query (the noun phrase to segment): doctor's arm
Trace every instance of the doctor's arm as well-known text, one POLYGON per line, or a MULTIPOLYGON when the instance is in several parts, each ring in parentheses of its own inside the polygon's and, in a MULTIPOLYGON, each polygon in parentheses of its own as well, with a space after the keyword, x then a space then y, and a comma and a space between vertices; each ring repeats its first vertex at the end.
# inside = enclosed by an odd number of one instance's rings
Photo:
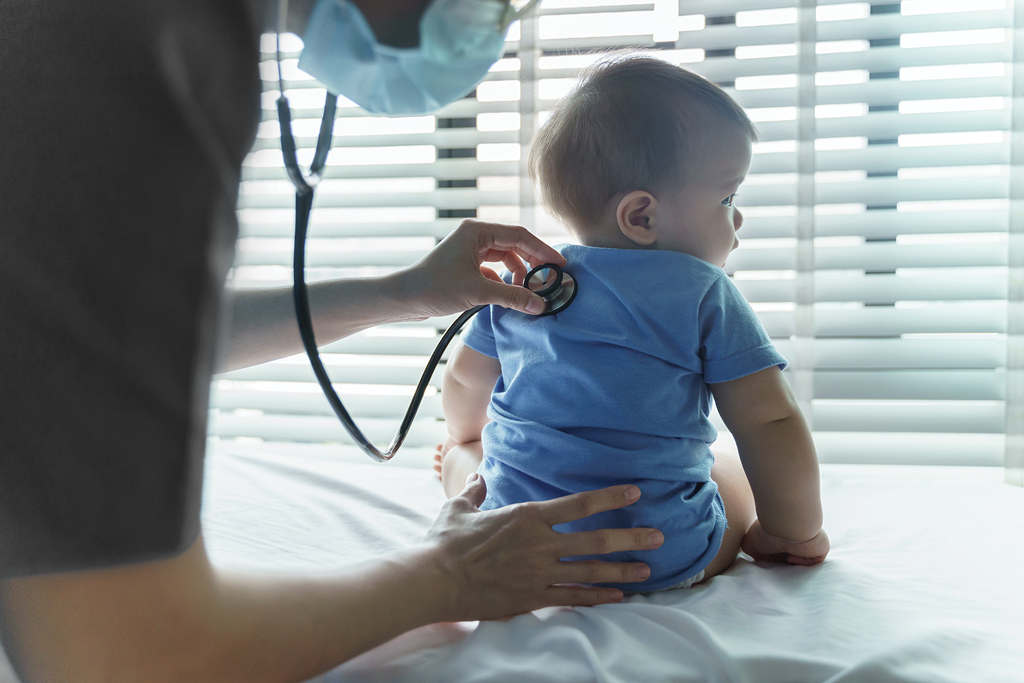
POLYGON ((624 529, 562 534, 551 526, 633 503, 641 494, 635 486, 619 486, 558 499, 482 512, 478 509, 486 494, 484 482, 478 478, 446 504, 422 544, 321 578, 239 576, 222 572, 210 565, 201 537, 189 551, 170 559, 108 569, 0 580, 0 639, 24 683, 157 683, 187 681, 207 683, 280 683, 304 681, 410 629, 435 622, 492 619, 555 605, 591 605, 621 600, 621 591, 562 584, 638 581, 638 563, 562 562, 564 556, 657 548, 661 543, 651 529, 624 529))
MULTIPOLYGON (((309 285, 310 303, 317 343, 322 346, 360 331, 386 323, 414 321, 461 312, 480 304, 497 304, 528 313, 543 311, 543 300, 525 288, 505 283, 485 262, 500 262, 513 273, 514 282, 521 283, 528 271, 523 259, 534 265, 547 262, 565 265, 565 259, 555 250, 521 227, 466 220, 422 259, 410 267, 384 277, 337 280, 309 285)), ((246 367, 301 352, 302 346, 296 322, 291 287, 235 290, 230 310, 231 324, 226 357, 218 372, 246 367)))

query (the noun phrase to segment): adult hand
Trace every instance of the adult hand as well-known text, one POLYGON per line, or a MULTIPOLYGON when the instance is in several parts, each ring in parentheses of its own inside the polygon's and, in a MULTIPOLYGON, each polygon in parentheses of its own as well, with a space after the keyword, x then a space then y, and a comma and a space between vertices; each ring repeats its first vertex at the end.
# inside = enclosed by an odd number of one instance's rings
POLYGON ((830 549, 829 539, 822 528, 813 538, 805 541, 792 541, 773 535, 762 527, 759 520, 755 520, 742 540, 741 549, 755 560, 779 562, 802 565, 818 564, 824 560, 830 549))
POLYGON ((465 490, 447 503, 427 536, 449 595, 447 621, 493 619, 556 605, 581 606, 621 601, 621 590, 575 585, 607 582, 624 583, 645 581, 651 572, 645 564, 636 562, 562 561, 562 557, 657 548, 665 541, 661 533, 651 528, 612 529, 562 534, 551 529, 554 525, 580 519, 598 512, 626 507, 640 498, 640 489, 631 485, 617 486, 541 502, 530 502, 482 512, 478 507, 485 499, 486 489, 483 479, 475 473, 469 476, 465 490))
POLYGON ((426 256, 401 274, 409 300, 424 317, 432 317, 459 313, 481 304, 497 304, 526 313, 540 313, 543 309, 543 299, 521 286, 529 269, 524 260, 533 266, 545 263, 565 264, 566 260, 556 251, 522 227, 489 223, 466 219, 426 256), (506 284, 492 268, 482 265, 486 262, 501 262, 513 275, 513 285, 506 284))

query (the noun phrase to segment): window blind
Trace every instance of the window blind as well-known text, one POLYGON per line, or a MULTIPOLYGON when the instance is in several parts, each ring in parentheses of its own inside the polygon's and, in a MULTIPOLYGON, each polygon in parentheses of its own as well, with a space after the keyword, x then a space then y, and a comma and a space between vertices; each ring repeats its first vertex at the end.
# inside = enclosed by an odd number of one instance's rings
MULTIPOLYGON (((552 244, 572 239, 543 209, 524 169, 530 140, 556 100, 573 85, 577 70, 613 49, 638 48, 697 72, 725 88, 748 112, 763 134, 737 202, 745 216, 740 245, 726 267, 791 365, 786 372, 812 428, 822 462, 991 465, 1018 477, 1024 460, 1024 341, 1022 227, 1024 127, 1021 8, 1003 0, 916 0, 845 3, 804 0, 543 0, 537 14, 512 26, 504 57, 471 95, 431 116, 388 119, 370 116, 342 98, 325 179, 318 190, 308 244, 308 279, 382 274, 413 263, 466 217, 522 224, 552 244)), ((219 376, 212 385, 211 438, 264 440, 266 447, 313 450, 361 459, 321 395, 303 355, 219 376)), ((383 445, 391 439, 427 357, 450 318, 383 326, 324 347, 324 360, 343 399, 369 436, 383 445)), ((238 207, 241 235, 232 279, 235 287, 288 284, 293 196, 281 163, 274 107, 278 89, 273 36, 264 37, 264 122, 245 166, 238 207)), ((302 41, 286 36, 283 68, 302 160, 312 157, 324 88, 295 67, 302 41)), ((440 368, 398 462, 423 465, 445 433, 439 398, 440 368)))

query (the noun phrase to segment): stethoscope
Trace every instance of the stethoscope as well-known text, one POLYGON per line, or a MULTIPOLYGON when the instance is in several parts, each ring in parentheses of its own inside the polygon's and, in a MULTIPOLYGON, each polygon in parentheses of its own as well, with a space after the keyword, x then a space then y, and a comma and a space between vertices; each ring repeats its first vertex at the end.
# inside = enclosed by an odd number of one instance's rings
MULTIPOLYGON (((283 160, 288 175, 296 190, 295 233, 293 251, 293 298, 302 342, 319 385, 336 415, 356 443, 369 457, 378 462, 389 461, 405 441, 433 373, 448 345, 465 323, 487 306, 479 305, 462 313, 447 329, 429 359, 415 391, 410 405, 392 442, 385 451, 378 450, 358 428, 335 391, 319 355, 313 329, 305 276, 305 245, 315 188, 321 179, 331 145, 338 96, 327 93, 315 151, 309 171, 305 173, 298 166, 297 151, 291 128, 290 106, 284 92, 284 83, 280 63, 280 34, 284 31, 283 20, 287 13, 286 1, 282 1, 278 37, 277 57, 280 95, 277 104, 283 160)), ((548 316, 565 310, 575 298, 577 291, 576 280, 556 264, 541 264, 528 272, 523 284, 544 300, 545 310, 534 318, 548 316)))

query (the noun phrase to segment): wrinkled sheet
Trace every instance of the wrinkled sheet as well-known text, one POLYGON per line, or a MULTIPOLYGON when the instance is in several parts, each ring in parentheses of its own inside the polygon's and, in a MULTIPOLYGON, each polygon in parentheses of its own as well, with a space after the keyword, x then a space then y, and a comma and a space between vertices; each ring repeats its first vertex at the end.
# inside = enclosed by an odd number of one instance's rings
MULTIPOLYGON (((659 681, 715 683, 721 681, 779 682, 1024 683, 1024 490, 1003 483, 1001 469, 822 465, 823 505, 833 550, 824 564, 810 568, 768 565, 741 558, 731 570, 696 588, 628 598, 620 604, 580 609, 550 608, 502 622, 439 624, 412 631, 315 680, 319 682, 614 682, 659 681)), ((205 537, 214 564, 226 568, 272 573, 325 573, 420 539, 444 500, 440 487, 429 470, 262 453, 258 445, 220 445, 208 458, 204 510, 205 537)))

